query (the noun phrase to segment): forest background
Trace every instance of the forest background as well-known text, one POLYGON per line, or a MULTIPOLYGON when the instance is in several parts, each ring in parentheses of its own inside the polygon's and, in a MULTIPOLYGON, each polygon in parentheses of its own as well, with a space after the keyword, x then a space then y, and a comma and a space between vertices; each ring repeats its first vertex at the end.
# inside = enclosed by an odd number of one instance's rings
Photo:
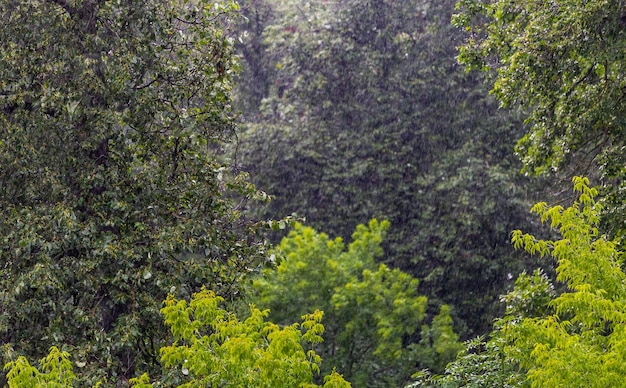
POLYGON ((623 371, 606 363, 620 347, 619 316, 605 314, 624 303, 620 266, 623 210, 624 48, 625 11, 621 1, 560 2, 553 7, 530 1, 482 3, 475 1, 346 1, 254 0, 222 3, 148 1, 141 4, 88 1, 2 2, 7 22, 2 28, 2 139, 2 311, 0 326, 10 380, 19 386, 32 378, 107 385, 241 384, 294 386, 304 382, 364 386, 436 386, 549 384, 552 375, 578 385, 591 364, 606 380, 584 377, 586 381, 617 382, 623 371), (41 364, 42 375, 19 355, 39 360, 53 345, 70 352, 72 359, 56 347, 41 364), (569 360, 573 338, 588 349, 589 358, 569 360), (541 222, 527 211, 538 200, 574 204, 567 209, 545 205, 534 208, 541 222), (574 195, 569 182, 576 173, 603 185, 599 193, 584 178, 576 178, 574 195), (554 255, 555 263, 515 250, 554 255), (540 240, 512 231, 518 229, 555 239, 540 240), (577 249, 558 250, 563 240, 577 249), (555 322, 558 330, 541 332, 555 322))

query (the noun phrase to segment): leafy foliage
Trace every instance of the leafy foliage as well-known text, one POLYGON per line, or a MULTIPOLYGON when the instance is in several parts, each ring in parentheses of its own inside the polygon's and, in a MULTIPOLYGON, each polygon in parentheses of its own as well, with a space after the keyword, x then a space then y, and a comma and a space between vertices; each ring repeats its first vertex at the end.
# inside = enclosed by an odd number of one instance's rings
POLYGON ((456 315, 464 318, 464 323, 470 327, 469 332, 485 333, 490 330, 492 319, 504 313, 498 298, 516 275, 538 262, 520 253, 512 253, 509 231, 521 224, 535 228, 520 212, 526 201, 526 195, 515 184, 517 171, 508 166, 492 165, 488 158, 482 158, 478 147, 467 145, 460 149, 449 152, 433 165, 433 173, 416 179, 417 189, 429 197, 419 204, 419 212, 414 219, 407 220, 405 225, 416 232, 411 234, 410 241, 415 245, 416 251, 411 268, 420 275, 422 289, 427 290, 430 296, 431 302, 450 303, 456 315), (510 192, 493 191, 486 192, 485 187, 504 189, 510 192))
POLYGON ((466 324, 464 334, 489 331, 491 320, 500 313, 497 297, 512 281, 508 278, 531 266, 509 244, 509 230, 527 223, 525 210, 531 203, 534 188, 522 189, 518 163, 513 156, 514 139, 522 135, 521 118, 514 112, 499 110, 496 101, 488 96, 481 74, 465 73, 455 60, 462 34, 448 23, 454 6, 452 1, 405 1, 399 2, 355 0, 337 2, 286 0, 269 2, 257 1, 242 2, 250 22, 241 26, 246 37, 240 45, 245 72, 237 96, 247 121, 237 152, 238 163, 253 176, 254 181, 275 199, 258 212, 264 217, 275 218, 294 213, 305 217, 310 226, 347 239, 355 226, 372 218, 389 219, 395 229, 385 241, 386 264, 422 279, 421 290, 435 306, 450 304, 457 323, 466 324))
POLYGON ((465 45, 461 45, 459 59, 469 67, 494 70, 493 92, 503 104, 521 106, 528 114, 527 118, 530 128, 517 144, 517 154, 522 158, 526 172, 542 173, 551 171, 566 170, 593 175, 602 179, 607 206, 603 218, 611 234, 625 236, 623 225, 625 199, 623 190, 625 173, 624 132, 626 128, 626 116, 624 68, 626 61, 626 11, 622 0, 609 0, 544 2, 528 0, 487 2, 471 0, 461 0, 457 5, 460 11, 453 21, 469 32, 465 45))
POLYGON ((422 327, 420 344, 416 347, 419 349, 419 364, 427 367, 432 371, 442 371, 450 361, 455 359, 462 349, 461 345, 458 341, 458 336, 453 330, 453 323, 450 314, 450 306, 443 305, 438 314, 434 317, 430 326, 424 325, 422 327))
MULTIPOLYGON (((174 369, 166 381, 157 381, 153 386, 147 373, 137 378, 130 379, 131 386, 138 388, 145 388, 158 386, 199 387, 227 385, 231 386, 280 387, 318 387, 312 384, 312 375, 319 372, 320 357, 311 349, 305 352, 302 343, 310 345, 321 342, 324 328, 320 322, 324 313, 320 311, 304 315, 301 324, 294 324, 281 328, 275 324, 265 321, 268 311, 261 311, 250 305, 250 317, 240 322, 235 315, 219 307, 224 299, 205 289, 194 295, 189 304, 183 300, 178 300, 169 294, 162 312, 175 340, 174 345, 161 347, 161 360, 165 368, 174 369)), ((25 357, 21 356, 6 365, 9 387, 71 387, 75 378, 68 353, 52 347, 48 356, 40 361, 42 372, 30 365, 25 357)), ((324 378, 324 388, 345 388, 351 386, 334 370, 324 378)))
POLYGON ((543 240, 517 230, 513 234, 514 244, 530 253, 553 257, 556 262, 557 280, 565 284, 566 291, 556 294, 548 278, 540 272, 521 276, 516 283, 516 289, 503 298, 507 303, 507 314, 497 321, 485 355, 470 352, 447 366, 445 375, 423 380, 418 383, 430 382, 438 386, 471 386, 479 381, 486 386, 500 386, 504 383, 513 386, 543 387, 548 386, 586 386, 591 387, 622 386, 626 373, 624 366, 624 304, 626 300, 626 276, 621 268, 622 253, 616 249, 616 243, 600 233, 598 226, 601 205, 596 202, 597 189, 589 187, 588 178, 574 178, 574 187, 580 198, 567 208, 539 203, 532 210, 558 231, 562 239, 543 240), (499 359, 502 366, 496 366, 499 359), (490 370, 486 376, 481 373, 490 370))
POLYGON ((623 325, 626 319, 623 315, 626 292, 624 288, 626 276, 621 269, 621 253, 616 250, 615 243, 599 233, 598 227, 600 206, 594 201, 598 190, 588 187, 589 181, 585 178, 574 178, 574 189, 580 193, 579 200, 566 210, 559 206, 549 207, 544 203, 537 204, 533 209, 545 222, 549 220, 552 227, 557 228, 562 236, 560 240, 539 240, 533 236, 516 231, 513 235, 514 244, 529 252, 552 256, 556 261, 557 280, 566 284, 569 289, 552 300, 550 304, 555 312, 543 316, 526 318, 512 325, 506 318, 502 323, 506 338, 511 344, 508 350, 509 356, 527 370, 527 376, 534 386, 617 386, 622 384, 626 375, 624 352, 624 336, 623 325))
MULTIPOLYGON (((183 300, 177 300, 170 295, 166 301, 162 312, 175 340, 173 345, 161 348, 161 359, 165 367, 179 370, 184 382, 179 387, 233 386, 276 387, 317 387, 312 384, 313 374, 318 372, 321 359, 312 349, 304 351, 302 343, 312 344, 321 343, 324 327, 320 322, 324 313, 320 311, 303 315, 301 324, 296 323, 282 328, 265 320, 269 312, 250 306, 250 316, 241 322, 234 314, 219 308, 224 299, 210 291, 204 290, 194 295, 189 305, 183 300)), ((325 379, 324 387, 351 387, 334 369, 325 379)), ((148 387, 146 375, 134 381, 137 387, 148 387)))
POLYGON ((407 386, 407 388, 427 387, 454 388, 458 387, 477 388, 506 388, 519 387, 525 379, 524 375, 519 373, 515 365, 510 364, 503 351, 503 341, 499 338, 492 338, 488 341, 484 341, 481 337, 466 342, 466 349, 458 355, 457 359, 447 365, 443 375, 432 375, 430 371, 417 372, 413 377, 417 380, 407 386))
POLYGON ((435 368, 441 367, 454 357, 459 349, 458 337, 453 331, 448 307, 444 305, 430 327, 423 326, 421 343, 417 332, 420 324, 425 321, 426 298, 417 294, 418 280, 403 272, 377 263, 373 260, 383 254, 381 244, 389 223, 371 220, 368 226, 358 225, 353 235, 353 241, 346 247, 341 238, 332 239, 298 223, 288 236, 284 238, 274 252, 278 264, 276 268, 264 270, 264 275, 253 283, 258 292, 257 303, 271 310, 270 317, 277 322, 287 322, 307 311, 317 309, 325 311, 326 340, 318 345, 319 353, 326 362, 321 369, 329 371, 329 365, 336 366, 357 386, 389 386, 404 383, 416 365, 435 368))
POLYGON ((550 167, 556 168, 575 151, 588 151, 600 146, 610 153, 619 152, 618 148, 607 143, 611 139, 618 139, 624 130, 624 81, 622 76, 626 60, 624 28, 626 21, 626 12, 621 1, 562 1, 555 3, 536 1, 497 1, 487 4, 477 1, 470 0, 458 2, 461 13, 455 17, 455 22, 464 27, 472 34, 460 51, 460 60, 472 67, 497 69, 493 92, 505 104, 519 103, 529 110, 529 120, 532 124, 531 131, 518 143, 518 149, 528 169, 539 172, 550 167))
POLYGON ((246 276, 260 265, 262 250, 253 227, 225 194, 233 191, 246 198, 256 194, 243 175, 233 178, 215 156, 220 146, 231 138, 235 127, 230 101, 231 79, 238 63, 225 31, 236 3, 143 1, 139 2, 91 1, 0 1, 3 21, 0 27, 0 258, 3 264, 0 283, 0 342, 31 358, 40 358, 52 345, 64 343, 82 366, 76 372, 81 385, 98 381, 125 384, 137 369, 158 370, 158 350, 167 333, 159 318, 159 305, 170 289, 185 298, 205 284, 229 300, 236 298, 246 276))
POLYGON ((426 370, 415 374, 415 381, 408 387, 443 387, 447 388, 458 387, 493 387, 493 388, 522 386, 526 380, 526 376, 516 363, 508 357, 505 351, 507 344, 501 322, 506 321, 510 323, 518 322, 525 318, 545 316, 554 312, 549 303, 557 296, 550 279, 542 270, 536 269, 531 276, 524 272, 516 279, 514 289, 500 298, 506 303, 506 312, 504 320, 500 318, 486 341, 482 336, 465 342, 465 349, 456 359, 445 366, 445 373, 438 375, 426 370))
POLYGON ((9 388, 30 387, 48 387, 53 388, 57 387, 62 388, 73 386, 74 381, 76 377, 73 372, 69 353, 60 351, 57 347, 53 346, 48 355, 40 361, 42 372, 30 365, 27 359, 23 356, 18 357, 17 360, 7 363, 4 370, 8 370, 7 376, 9 388))

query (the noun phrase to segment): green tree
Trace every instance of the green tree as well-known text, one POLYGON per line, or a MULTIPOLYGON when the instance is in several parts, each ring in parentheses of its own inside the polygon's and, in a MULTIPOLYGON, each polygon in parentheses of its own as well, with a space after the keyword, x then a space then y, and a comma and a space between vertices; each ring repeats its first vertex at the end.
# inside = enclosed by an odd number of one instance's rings
POLYGON ((442 367, 455 356, 459 348, 458 338, 453 331, 448 307, 444 306, 430 327, 423 325, 421 343, 419 328, 426 318, 427 298, 417 294, 418 280, 406 273, 375 262, 375 258, 383 254, 381 244, 389 223, 372 220, 368 226, 359 225, 353 235, 353 241, 346 247, 341 238, 332 239, 298 223, 276 248, 274 253, 278 266, 263 271, 263 276, 253 283, 258 292, 256 304, 271 310, 270 317, 278 323, 288 322, 308 311, 317 309, 325 311, 326 340, 318 346, 319 353, 325 361, 321 369, 326 372, 336 365, 355 386, 396 386, 405 382, 418 365, 433 368, 442 367))
POLYGON ((546 276, 537 271, 533 276, 523 275, 517 280, 516 289, 503 298, 507 305, 507 314, 496 322, 486 357, 479 358, 476 354, 465 355, 447 367, 445 375, 430 379, 435 386, 473 386, 464 382, 470 381, 475 384, 482 378, 483 386, 500 386, 505 383, 511 386, 554 387, 568 387, 579 386, 592 387, 623 386, 626 375, 624 346, 626 346, 624 331, 626 294, 624 287, 626 276, 621 268, 623 253, 617 250, 615 241, 602 234, 598 228, 602 206, 594 200, 599 190, 590 187, 587 178, 574 178, 574 188, 579 194, 579 199, 567 208, 539 203, 532 210, 559 232, 561 239, 545 240, 517 231, 513 233, 514 245, 530 253, 555 258, 557 281, 564 284, 565 290, 557 294, 546 276), (495 365, 496 372, 481 376, 479 372, 495 365), (497 360, 501 360, 501 366, 497 368, 497 360))
MULTIPOLYGON (((320 311, 303 315, 301 324, 296 323, 281 328, 275 324, 264 320, 270 311, 262 311, 250 305, 250 316, 242 322, 233 314, 218 307, 223 300, 212 292, 204 290, 194 296, 189 304, 169 296, 162 311, 175 340, 173 345, 161 348, 161 359, 165 367, 178 369, 186 382, 180 387, 232 386, 279 387, 316 387, 312 382, 314 373, 319 373, 320 358, 313 349, 305 351, 303 343, 311 345, 322 342, 324 327, 320 322, 324 313, 320 311)), ((333 370, 330 374, 324 377, 324 387, 350 387, 349 383, 333 370)), ((145 375, 135 382, 147 381, 145 375)))
POLYGON ((0 243, 0 341, 18 353, 38 360, 54 344, 72 352, 77 362, 76 373, 82 385, 98 381, 123 385, 139 370, 158 371, 158 350, 167 333, 159 317, 159 306, 169 290, 185 298, 205 284, 227 299, 237 298, 245 277, 260 264, 262 250, 252 225, 225 194, 234 190, 246 198, 256 194, 243 175, 233 179, 215 156, 220 146, 232 137, 235 127, 230 101, 231 78, 238 65, 231 41, 223 30, 230 22, 236 3, 140 1, 31 1, 3 0, 0 5, 3 21, 0 27, 0 243))
POLYGON ((508 356, 527 371, 527 376, 534 386, 622 386, 626 375, 626 360, 623 350, 626 345, 624 333, 626 293, 624 287, 626 276, 621 269, 622 255, 616 248, 615 242, 600 233, 598 227, 601 205, 596 203, 597 189, 588 187, 589 181, 585 178, 574 178, 574 188, 580 194, 578 200, 566 210, 560 206, 549 207, 544 203, 539 203, 532 209, 542 220, 558 230, 562 237, 558 240, 542 240, 519 231, 513 232, 513 242, 517 248, 523 247, 527 252, 553 256, 556 261, 557 281, 567 284, 567 291, 559 295, 550 302, 550 306, 554 311, 543 316, 525 318, 517 321, 515 315, 506 318, 500 323, 506 339, 510 344, 507 350, 508 356))
POLYGON ((524 385, 526 377, 524 372, 515 361, 510 358, 505 351, 508 344, 500 323, 504 321, 519 321, 525 318, 545 316, 549 313, 553 313, 550 303, 557 295, 550 279, 543 271, 538 269, 531 275, 523 273, 516 279, 515 288, 501 298, 506 305, 506 312, 505 319, 500 318, 486 340, 484 335, 465 342, 465 350, 458 354, 457 358, 445 366, 445 371, 442 375, 433 374, 428 369, 415 374, 416 381, 408 386, 412 388, 419 387, 440 387, 444 388, 465 387, 480 388, 478 387, 501 388, 519 387, 524 385))
POLYGON ((258 213, 265 218, 275 218, 294 213, 305 217, 310 226, 347 239, 355 226, 372 218, 389 219, 396 230, 385 239, 386 263, 421 279, 420 291, 429 297, 432 305, 451 304, 456 323, 465 323, 464 334, 489 332, 491 320, 503 312, 496 300, 522 269, 532 267, 509 244, 509 230, 529 223, 526 210, 535 199, 532 186, 522 189, 525 178, 517 173, 522 166, 513 156, 514 139, 523 135, 522 117, 515 112, 498 110, 497 100, 489 96, 481 74, 465 72, 455 61, 456 46, 462 43, 462 32, 450 25, 453 1, 411 1, 393 2, 354 0, 337 2, 284 0, 243 2, 248 11, 249 24, 242 26, 244 36, 241 52, 247 72, 237 95, 247 120, 236 154, 238 163, 251 174, 255 183, 275 198, 258 213))
POLYGON ((457 5, 460 11, 453 21, 468 31, 466 42, 460 47, 459 59, 469 67, 490 70, 494 81, 492 91, 504 106, 520 105, 527 113, 528 131, 517 143, 517 152, 523 161, 525 171, 539 173, 565 169, 602 177, 610 201, 606 211, 613 232, 623 234, 624 202, 623 189, 625 173, 624 133, 626 129, 626 81, 623 76, 626 64, 626 8, 621 0, 566 1, 548 2, 528 0, 482 2, 473 0, 461 0, 457 5))
POLYGON ((428 197, 420 203, 414 219, 407 220, 405 228, 417 231, 410 236, 410 242, 415 245, 414 265, 417 269, 412 271, 421 275, 423 289, 428 291, 431 300, 439 303, 450 303, 454 308, 456 316, 462 317, 469 329, 465 334, 483 335, 491 330, 492 320, 504 313, 503 304, 499 303, 499 296, 506 291, 517 274, 541 264, 537 261, 520 252, 514 252, 510 242, 510 230, 521 224, 531 228, 535 227, 521 211, 528 199, 527 194, 522 192, 517 170, 513 164, 492 164, 490 156, 481 154, 480 145, 465 144, 461 149, 446 152, 434 165, 430 173, 415 179, 416 189, 428 197), (494 191, 485 191, 485 187, 493 187, 494 191), (510 191, 502 193, 503 188, 510 191))
POLYGON ((424 370, 413 375, 415 381, 405 387, 410 388, 426 387, 433 388, 456 388, 460 387, 471 388, 510 388, 522 386, 525 376, 519 372, 515 364, 510 364, 502 349, 502 341, 492 338, 488 341, 484 341, 482 336, 466 342, 466 349, 452 362, 447 365, 443 375, 432 375, 430 371, 424 370))
MULTIPOLYGON (((297 323, 282 328, 264 319, 269 314, 250 305, 250 316, 241 322, 234 314, 219 307, 225 300, 207 289, 193 295, 190 303, 169 295, 161 311, 175 341, 172 345, 161 348, 161 361, 165 368, 172 369, 168 380, 151 383, 148 374, 129 380, 133 387, 142 388, 157 386, 199 387, 214 386, 295 387, 318 387, 312 384, 313 373, 319 373, 320 358, 312 349, 305 351, 303 343, 310 345, 321 342, 324 328, 320 322, 324 312, 318 311, 303 316, 301 325, 297 323)), ((43 373, 31 366, 24 356, 7 364, 9 387, 71 387, 74 379, 69 354, 53 346, 49 355, 40 361, 43 373)), ((343 388, 351 386, 334 370, 324 378, 326 388, 343 388)))
POLYGON ((60 351, 58 347, 53 346, 47 356, 40 361, 41 372, 35 367, 30 365, 26 357, 20 356, 14 361, 8 362, 4 369, 8 371, 7 375, 9 388, 30 387, 64 387, 72 387, 76 377, 72 370, 72 366, 69 353, 60 351))

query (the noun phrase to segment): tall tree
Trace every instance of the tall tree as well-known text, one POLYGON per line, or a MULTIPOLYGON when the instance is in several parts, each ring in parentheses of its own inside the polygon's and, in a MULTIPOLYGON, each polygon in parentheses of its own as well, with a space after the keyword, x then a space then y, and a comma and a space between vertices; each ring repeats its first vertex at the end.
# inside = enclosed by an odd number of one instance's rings
POLYGON ((467 333, 489 331, 491 319, 498 314, 497 296, 526 265, 509 244, 509 231, 527 219, 528 193, 520 188, 524 178, 516 174, 521 167, 513 155, 514 139, 523 134, 521 116, 513 112, 499 110, 496 100, 488 96, 481 74, 467 73, 456 62, 456 46, 462 42, 462 33, 449 25, 453 1, 417 1, 390 2, 359 0, 336 2, 287 0, 271 2, 271 13, 257 1, 245 3, 260 16, 248 25, 249 45, 263 48, 262 56, 252 56, 249 48, 241 51, 247 63, 263 66, 270 81, 259 81, 265 95, 255 107, 248 102, 244 109, 249 120, 237 153, 239 162, 255 177, 255 182, 275 197, 263 215, 273 217, 298 213, 316 228, 348 239, 355 225, 375 217, 389 219, 393 229, 385 243, 387 265, 398 267, 421 280, 420 291, 429 296, 432 304, 452 304, 452 314, 467 323, 467 333))
POLYGON ((458 3, 460 12, 453 20, 469 32, 465 43, 460 50, 459 59, 471 68, 491 70, 494 82, 492 91, 503 104, 521 106, 528 114, 529 131, 518 141, 517 152, 524 162, 525 171, 539 173, 566 169, 579 174, 589 174, 602 179, 611 204, 606 209, 608 223, 616 234, 624 235, 623 222, 626 198, 624 197, 626 148, 624 143, 626 128, 626 81, 624 77, 626 62, 626 8, 621 0, 598 0, 586 1, 572 0, 553 2, 526 0, 484 2, 472 0, 463 0, 458 3))
POLYGON ((241 278, 258 266, 260 251, 251 225, 224 195, 232 188, 249 197, 255 190, 242 179, 232 180, 214 155, 216 148, 230 139, 235 129, 230 100, 231 79, 237 63, 231 42, 224 32, 236 3, 138 1, 31 1, 3 0, 0 4, 3 21, 0 28, 0 258, 3 264, 0 285, 0 340, 16 353, 39 359, 52 345, 59 344, 76 356, 81 385, 99 380, 124 385, 136 369, 158 371, 158 346, 167 333, 159 316, 159 308, 168 291, 185 298, 204 284, 229 300, 237 296, 241 278))
POLYGON ((299 224, 281 242, 273 252, 278 266, 263 271, 263 276, 253 282, 258 294, 254 302, 261 307, 270 309, 270 318, 279 323, 287 323, 309 311, 324 310, 325 340, 318 345, 318 352, 325 361, 321 366, 325 375, 336 366, 356 386, 381 387, 402 385, 416 369, 426 367, 441 371, 446 363, 454 358, 459 349, 458 337, 453 330, 449 307, 444 305, 429 327, 425 312, 428 298, 417 293, 418 280, 406 273, 375 262, 375 258, 383 254, 381 243, 390 223, 371 220, 368 225, 358 225, 353 235, 353 241, 346 246, 341 238, 331 239, 326 235, 299 224))

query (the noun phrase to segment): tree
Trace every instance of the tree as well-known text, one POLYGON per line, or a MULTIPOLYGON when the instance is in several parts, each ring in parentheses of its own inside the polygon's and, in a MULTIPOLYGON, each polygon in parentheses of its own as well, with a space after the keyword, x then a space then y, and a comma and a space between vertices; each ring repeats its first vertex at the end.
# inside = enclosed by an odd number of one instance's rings
POLYGON ((505 317, 497 319, 492 332, 487 336, 482 336, 466 341, 464 351, 459 353, 456 359, 445 366, 445 373, 438 375, 427 369, 413 375, 417 379, 407 387, 440 387, 444 388, 463 387, 472 387, 507 388, 524 386, 526 379, 525 373, 514 360, 510 358, 505 350, 509 344, 505 337, 506 327, 500 324, 506 320, 519 320, 524 318, 545 316, 549 313, 554 313, 549 304, 557 295, 551 280, 541 269, 534 271, 532 275, 523 272, 515 281, 515 288, 501 298, 507 307, 505 317))
POLYGON ((430 174, 416 179, 416 187, 427 197, 420 205, 415 218, 406 221, 405 229, 417 231, 409 237, 416 253, 413 261, 416 268, 413 272, 421 273, 422 289, 427 290, 432 302, 449 303, 470 329, 464 334, 483 335, 491 330, 492 320, 504 312, 499 296, 506 291, 517 274, 541 264, 537 260, 527 257, 521 252, 512 252, 509 231, 521 224, 531 228, 536 228, 520 210, 529 198, 521 190, 521 181, 517 180, 518 171, 510 165, 492 164, 489 156, 481 155, 480 146, 467 144, 459 150, 449 151, 434 163, 430 174), (492 192, 484 191, 485 186, 495 188, 492 192))
POLYGON ((72 366, 69 353, 60 351, 58 347, 53 346, 48 355, 40 361, 42 372, 32 366, 24 356, 20 356, 14 361, 9 362, 4 368, 8 371, 7 375, 9 388, 16 388, 28 386, 33 387, 72 387, 76 377, 72 370, 72 366))
MULTIPOLYGON (((292 324, 281 328, 277 325, 264 320, 269 312, 250 306, 250 317, 240 322, 235 315, 218 307, 223 300, 210 291, 203 291, 194 295, 190 304, 168 297, 162 310, 166 322, 174 336, 175 344, 161 348, 161 359, 166 368, 175 368, 184 374, 182 387, 201 387, 218 385, 268 387, 284 386, 297 387, 316 387, 312 382, 314 372, 319 372, 320 357, 311 349, 305 352, 303 342, 311 345, 321 342, 324 327, 320 322, 324 313, 320 311, 303 315, 301 324, 292 324)), ((351 386, 334 369, 325 379, 324 387, 347 387, 351 386)))
POLYGON ((420 292, 430 298, 433 315, 441 304, 453 305, 451 312, 465 335, 489 332, 491 320, 502 312, 496 298, 513 282, 511 278, 526 268, 535 268, 510 246, 509 230, 529 223, 526 210, 536 198, 528 180, 517 173, 522 166, 513 155, 514 139, 523 135, 522 119, 517 112, 498 110, 498 103, 489 96, 481 74, 465 72, 456 62, 456 46, 462 43, 462 33, 450 25, 453 1, 412 1, 393 2, 358 0, 335 2, 287 0, 270 2, 244 1, 250 23, 242 26, 243 41, 240 52, 250 73, 236 93, 247 119, 236 152, 238 164, 252 175, 254 182, 274 197, 266 207, 255 207, 260 217, 276 218, 295 213, 306 218, 308 226, 348 239, 355 226, 374 218, 389 219, 395 230, 384 241, 386 264, 421 279, 420 292))
POLYGON ((353 241, 346 247, 341 238, 332 239, 298 223, 287 237, 283 239, 274 252, 278 267, 264 270, 263 276, 253 283, 258 292, 255 302, 260 306, 270 309, 270 318, 279 323, 287 322, 307 311, 319 309, 325 311, 326 340, 318 345, 319 353, 325 361, 321 368, 326 373, 335 366, 344 373, 348 380, 359 386, 396 386, 405 382, 417 366, 440 368, 455 356, 459 348, 458 337, 453 331, 448 306, 443 306, 430 327, 423 325, 420 337, 419 326, 425 321, 426 297, 417 294, 418 280, 399 270, 375 263, 374 258, 383 254, 381 244, 389 223, 372 220, 367 226, 359 225, 353 235, 353 241))
POLYGON ((527 371, 527 376, 534 386, 618 386, 622 384, 626 375, 624 348, 624 325, 626 318, 623 313, 626 294, 624 287, 626 276, 621 269, 622 255, 616 248, 615 242, 599 232, 598 225, 601 206, 595 202, 598 190, 590 187, 587 178, 574 178, 574 188, 579 194, 579 200, 566 209, 559 206, 549 207, 544 203, 539 203, 532 209, 544 222, 549 220, 551 227, 557 228, 563 239, 558 240, 541 240, 519 231, 513 232, 513 242, 517 248, 523 247, 527 252, 553 256, 556 261, 557 280, 566 284, 569 289, 552 300, 550 304, 554 311, 543 316, 525 318, 518 321, 514 315, 502 322, 504 334, 510 345, 507 350, 508 356, 527 371))
POLYGON ((469 67, 493 71, 493 93, 505 106, 518 105, 526 111, 530 128, 517 144, 517 152, 524 162, 524 171, 539 173, 568 169, 581 173, 594 174, 603 180, 610 204, 607 208, 607 219, 616 233, 623 234, 622 228, 624 197, 620 190, 624 183, 624 132, 626 128, 626 116, 624 68, 626 61, 626 12, 623 2, 618 0, 571 1, 547 2, 526 0, 485 2, 470 0, 463 0, 458 2, 459 14, 455 16, 454 22, 468 31, 465 44, 460 47, 459 59, 469 67))
POLYGON ((466 349, 452 362, 447 365, 443 375, 432 375, 430 371, 425 370, 412 375, 416 380, 405 387, 407 388, 427 387, 432 388, 457 388, 461 387, 474 388, 509 388, 522 386, 526 376, 518 372, 516 365, 510 364, 502 349, 502 342, 492 338, 485 342, 481 336, 466 342, 466 349))
POLYGON ((513 234, 514 245, 530 253, 554 257, 556 265, 557 280, 567 288, 562 292, 555 292, 550 280, 539 272, 521 276, 516 283, 516 289, 503 298, 507 305, 507 313, 495 323, 486 357, 479 358, 476 354, 467 354, 448 366, 445 375, 431 380, 441 386, 464 386, 463 381, 477 382, 479 378, 495 378, 480 386, 503 386, 504 381, 511 386, 556 387, 585 386, 591 387, 622 386, 626 374, 624 348, 626 344, 624 334, 626 291, 624 287, 626 276, 621 268, 623 253, 616 249, 616 242, 601 233, 598 227, 602 206, 595 200, 599 190, 589 187, 588 178, 574 178, 574 187, 580 197, 569 208, 537 203, 532 210, 559 232, 561 239, 543 240, 517 230, 513 234), (501 367, 496 367, 497 373, 481 376, 475 372, 494 364, 495 359, 501 360, 501 367))
MULTIPOLYGON (((302 343, 311 345, 322 341, 324 327, 320 322, 324 313, 318 311, 303 316, 302 324, 293 324, 282 328, 264 320, 268 313, 250 305, 250 316, 243 321, 220 307, 224 299, 207 290, 194 294, 189 304, 170 295, 161 311, 175 341, 172 345, 161 347, 161 360, 164 366, 172 371, 168 380, 154 382, 158 386, 201 387, 217 385, 267 387, 285 386, 294 387, 318 387, 312 384, 313 373, 319 372, 320 357, 312 349, 305 352, 302 343)), ((49 371, 43 374, 28 363, 25 357, 20 357, 17 361, 7 364, 9 387, 38 386, 71 387, 74 379, 69 354, 53 347, 48 356, 41 361, 42 369, 49 371)), ((339 374, 334 371, 324 378, 326 388, 343 388, 351 386, 339 374)), ((129 380, 133 387, 142 388, 153 387, 147 374, 129 380)))
POLYGON ((144 1, 140 2, 84 1, 4 1, 0 2, 3 21, 0 30, 0 258, 3 263, 0 292, 0 341, 20 354, 39 359, 53 344, 72 352, 80 369, 75 370, 80 384, 92 384, 97 380, 124 385, 136 370, 158 371, 158 349, 168 333, 159 318, 159 305, 169 290, 184 298, 205 285, 227 299, 237 298, 246 276, 260 264, 263 248, 251 224, 225 193, 234 192, 246 198, 256 195, 243 175, 231 180, 228 169, 217 160, 216 151, 233 136, 235 125, 230 101, 231 79, 238 63, 225 31, 236 3, 144 1))

